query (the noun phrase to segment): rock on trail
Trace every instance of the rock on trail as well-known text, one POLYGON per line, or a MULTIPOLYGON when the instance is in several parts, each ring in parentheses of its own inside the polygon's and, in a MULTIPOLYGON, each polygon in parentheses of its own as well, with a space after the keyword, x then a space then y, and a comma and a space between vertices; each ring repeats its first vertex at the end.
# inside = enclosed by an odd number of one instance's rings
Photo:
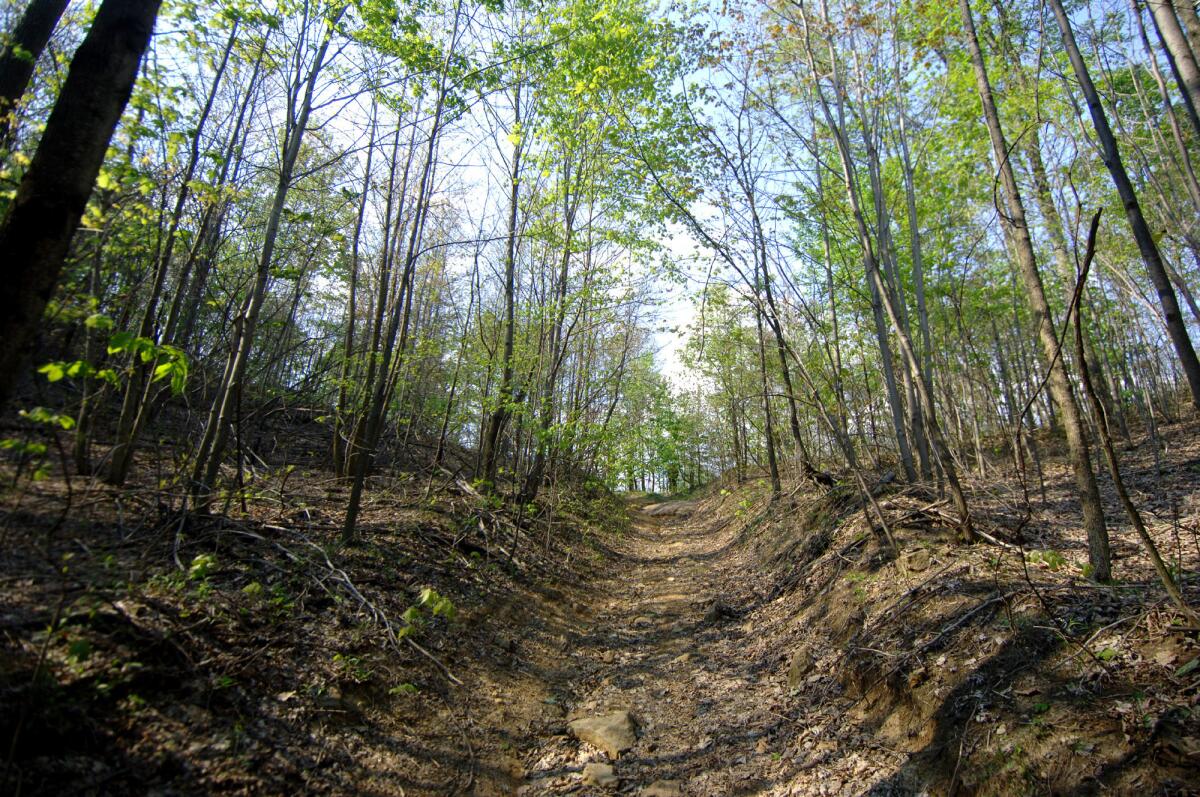
POLYGON ((633 747, 637 740, 635 724, 630 712, 617 710, 599 716, 580 718, 569 723, 570 730, 578 738, 602 750, 613 759, 618 759, 621 753, 633 747))
POLYGON ((613 767, 608 764, 593 762, 584 766, 582 778, 584 785, 591 785, 603 788, 615 788, 619 783, 619 778, 615 775, 613 767))

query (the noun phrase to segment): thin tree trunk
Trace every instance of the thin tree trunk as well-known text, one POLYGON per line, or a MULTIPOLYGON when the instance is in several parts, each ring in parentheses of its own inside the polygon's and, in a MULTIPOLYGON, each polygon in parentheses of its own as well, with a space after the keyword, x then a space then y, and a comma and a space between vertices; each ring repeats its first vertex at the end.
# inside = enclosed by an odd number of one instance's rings
POLYGON ((299 106, 289 105, 289 121, 285 134, 278 178, 270 211, 268 215, 254 283, 234 323, 234 336, 218 391, 211 406, 204 432, 196 451, 192 474, 191 494, 195 507, 206 507, 216 481, 235 408, 234 402, 252 350, 259 316, 270 278, 270 272, 286 199, 291 186, 295 166, 311 112, 316 83, 335 30, 336 21, 322 20, 322 37, 309 72, 302 84, 295 85, 296 93, 302 93, 299 106))
MULTIPOLYGON (((418 256, 423 228, 432 192, 437 146, 441 132, 446 99, 449 67, 455 53, 462 8, 461 0, 456 7, 450 41, 439 78, 437 97, 421 176, 417 183, 416 200, 399 287, 384 342, 378 377, 370 393, 367 415, 356 431, 351 456, 352 478, 351 491, 341 533, 342 542, 348 544, 356 540, 356 525, 367 474, 380 438, 391 380, 391 369, 400 370, 401 364, 393 365, 393 347, 403 315, 404 331, 401 336, 399 350, 403 355, 413 274, 418 256)), ((379 301, 382 307, 385 298, 381 290, 379 301)), ((407 184, 407 165, 404 178, 407 184)))
POLYGON ((960 0, 960 8, 984 118, 998 165, 1008 213, 1001 215, 1013 245, 1042 348, 1044 363, 1049 372, 1049 387, 1062 419, 1083 512, 1083 524, 1088 537, 1089 557, 1095 579, 1103 581, 1110 579, 1111 565, 1107 530, 1080 411, 1071 388, 1041 279, 1018 185, 1009 157, 1009 149, 1002 130, 983 56, 980 49, 968 0, 960 0))
MULTIPOLYGON (((891 220, 886 201, 881 172, 881 164, 873 127, 868 121, 870 117, 863 109, 854 108, 863 132, 867 159, 867 169, 874 213, 878 252, 877 262, 881 269, 883 289, 889 301, 895 309, 904 332, 910 335, 910 324, 895 259, 895 248, 891 234, 891 220)), ((931 476, 928 447, 920 404, 916 398, 911 371, 902 367, 900 375, 904 398, 908 413, 908 442, 910 450, 915 447, 917 455, 917 466, 921 478, 927 479, 931 476)), ((916 480, 917 472, 906 469, 906 478, 910 481, 916 480)), ((856 70, 862 83, 861 67, 856 55, 856 70)))
POLYGON ((758 356, 765 424, 765 439, 771 485, 771 497, 773 501, 781 496, 781 481, 775 447, 773 415, 770 403, 770 395, 767 377, 762 311, 756 301, 755 310, 757 332, 758 356))
POLYGON ((368 145, 363 184, 352 241, 348 300, 337 401, 335 408, 332 441, 332 456, 335 474, 345 475, 344 419, 347 409, 350 376, 354 354, 355 338, 354 332, 357 321, 357 298, 360 264, 360 244, 371 180, 371 169, 374 150, 377 112, 377 102, 373 101, 369 126, 371 138, 368 145))
MULTIPOLYGON (((506 241, 504 295, 504 335, 501 365, 501 380, 498 391, 496 406, 488 418, 482 449, 483 478, 489 490, 495 490, 499 463, 499 448, 501 432, 510 414, 513 401, 513 359, 515 339, 515 275, 519 209, 521 157, 525 143, 522 133, 514 145, 510 170, 510 186, 508 231, 506 241)), ((514 101, 514 130, 520 130, 521 118, 521 87, 519 83, 515 86, 514 101)))
MULTIPOLYGON (((1187 603, 1174 577, 1164 562, 1125 486, 1116 453, 1103 416, 1105 409, 1093 385, 1084 351, 1084 339, 1081 314, 1077 312, 1074 317, 1075 346, 1081 363, 1081 382, 1085 393, 1090 400, 1094 412, 1099 418, 1097 423, 1099 438, 1118 497, 1124 509, 1172 602, 1193 622, 1200 622, 1200 619, 1187 603)), ((1076 292, 1081 293, 1085 284, 1095 251, 1095 241, 1100 219, 1100 211, 1093 216, 1088 235, 1085 256, 1081 265, 1076 292)))
MULTIPOLYGON (((1061 283, 1067 299, 1075 281, 1075 270, 1068 252, 1063 222, 1054 200, 1042 157, 1040 137, 1035 126, 1029 133, 1025 150, 1033 179, 1035 201, 1043 218, 1061 283)), ((1088 358, 1087 366, 1094 375, 1102 378, 1103 370, 1090 335, 1086 335, 1084 341, 1084 351, 1088 358)), ((1107 417, 1112 418, 1119 409, 1115 408, 1113 399, 1106 389, 1100 389, 1099 395, 1105 407, 1107 417)))
MULTIPOLYGON (((932 355, 932 346, 926 297, 924 275, 925 270, 916 201, 914 169, 911 160, 907 137, 907 125, 904 111, 901 107, 898 111, 898 129, 909 231, 913 281, 917 312, 917 320, 921 344, 921 371, 927 381, 925 387, 929 394, 934 395, 932 355)), ((928 478, 928 458, 925 452, 925 440, 918 438, 921 455, 922 476, 928 478)))
MULTIPOLYGON (((162 297, 186 203, 191 193, 191 182, 201 158, 201 140, 238 34, 238 23, 234 21, 200 114, 193 131, 186 165, 180 179, 180 186, 172 212, 164 246, 156 264, 152 283, 137 334, 140 338, 155 339, 159 304, 162 297)), ((148 414, 151 386, 150 377, 158 359, 143 361, 141 355, 134 352, 128 359, 129 374, 105 481, 118 486, 125 482, 131 465, 138 436, 148 414)))
MULTIPOLYGON (((1168 332, 1191 392, 1193 406, 1200 410, 1200 362, 1194 349, 1163 259, 1143 214, 1134 188, 1122 162, 1117 142, 1110 127, 1100 99, 1079 50, 1068 18, 1060 0, 1048 0, 1059 26, 1063 43, 1088 106, 1102 149, 1104 161, 1119 195, 1134 237, 1159 298, 1168 332)), ((1151 0, 1151 8, 1163 8, 1162 0, 1151 0)), ((1195 74, 1197 92, 1200 97, 1200 69, 1195 74)), ((1166 11, 1178 28, 1173 12, 1167 4, 1166 11)))
POLYGON ((577 179, 579 183, 575 191, 571 191, 570 155, 564 157, 564 184, 563 212, 564 242, 554 294, 547 367, 539 403, 538 429, 535 433, 535 450, 533 463, 528 474, 520 498, 521 503, 532 502, 536 497, 544 478, 550 434, 554 416, 554 390, 565 347, 563 342, 569 270, 577 210, 584 176, 584 164, 580 164, 577 179))
MULTIPOLYGON (((959 481, 952 455, 941 431, 932 394, 927 389, 915 351, 888 292, 875 255, 858 192, 850 150, 841 121, 839 104, 839 118, 836 122, 819 85, 816 92, 827 123, 833 133, 842 167, 842 175, 869 281, 880 301, 896 334, 902 357, 910 370, 923 411, 927 431, 950 490, 952 500, 959 515, 960 533, 965 541, 975 540, 975 534, 966 498, 959 481)), ((807 23, 805 29, 805 43, 810 65, 815 65, 807 23)), ((902 432, 904 426, 900 417, 900 427, 902 432)))
MULTIPOLYGON (((228 201, 220 199, 205 203, 196 237, 177 279, 176 289, 162 336, 188 351, 209 275, 220 245, 228 201)), ((260 44, 251 76, 239 106, 235 124, 225 144, 217 176, 211 188, 218 194, 239 174, 244 161, 245 139, 248 132, 243 125, 253 103, 268 39, 265 35, 260 44)))

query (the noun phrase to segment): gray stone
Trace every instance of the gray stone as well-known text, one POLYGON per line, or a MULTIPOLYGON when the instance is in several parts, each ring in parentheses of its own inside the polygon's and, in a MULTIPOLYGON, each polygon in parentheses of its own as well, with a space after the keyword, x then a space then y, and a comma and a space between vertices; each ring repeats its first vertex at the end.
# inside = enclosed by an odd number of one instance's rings
POLYGON ((629 711, 618 710, 602 715, 578 719, 569 723, 570 730, 578 738, 593 745, 615 759, 619 757, 620 753, 633 747, 636 742, 636 729, 629 711))
POLYGON ((788 675, 788 688, 792 691, 799 689, 804 680, 804 678, 813 665, 813 659, 807 648, 801 647, 794 652, 791 662, 788 675))
POLYGON ((615 788, 619 782, 619 778, 615 775, 612 765, 595 762, 584 765, 582 776, 584 785, 591 785, 603 788, 615 788))
POLYGON ((928 569, 931 563, 931 557, 930 553, 927 549, 921 548, 910 553, 906 558, 906 563, 909 569, 914 572, 920 572, 928 569))

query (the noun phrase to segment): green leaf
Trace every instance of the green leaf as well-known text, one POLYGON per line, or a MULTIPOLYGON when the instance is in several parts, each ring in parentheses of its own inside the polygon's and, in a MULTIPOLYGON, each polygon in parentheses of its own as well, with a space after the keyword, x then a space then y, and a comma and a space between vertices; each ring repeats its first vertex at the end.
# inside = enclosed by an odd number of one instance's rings
POLYGON ((49 363, 38 368, 38 373, 45 374, 49 382, 53 383, 62 379, 65 375, 65 370, 61 363, 49 363))
POLYGON ((107 346, 107 353, 112 354, 125 351, 129 348, 135 337, 131 332, 125 331, 119 331, 110 336, 109 342, 107 346))
POLYGON ((68 646, 67 654, 70 659, 76 662, 86 661, 92 655, 92 646, 89 640, 83 639, 78 639, 71 642, 68 646))
POLYGON ((201 580, 206 579, 209 574, 211 569, 216 565, 216 559, 213 555, 207 554, 198 554, 192 561, 188 570, 188 578, 191 580, 201 580))

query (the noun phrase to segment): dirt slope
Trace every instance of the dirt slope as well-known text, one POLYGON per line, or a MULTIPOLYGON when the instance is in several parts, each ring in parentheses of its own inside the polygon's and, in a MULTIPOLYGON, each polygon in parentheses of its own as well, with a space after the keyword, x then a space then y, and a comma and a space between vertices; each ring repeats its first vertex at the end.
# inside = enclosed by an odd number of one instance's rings
MULTIPOLYGON (((649 795, 1196 794, 1200 783, 1200 645, 1169 610, 1129 529, 1112 523, 1119 583, 1100 587, 1083 578, 1084 548, 1072 514, 1067 469, 1048 462, 1046 498, 1033 520, 1018 510, 1013 485, 994 480, 971 484, 977 523, 1010 547, 953 543, 935 496, 919 488, 880 487, 896 546, 866 525, 855 493, 795 483, 774 503, 757 481, 684 502, 621 501, 601 489, 550 490, 532 515, 509 512, 455 481, 399 474, 373 481, 359 546, 337 547, 340 487, 318 471, 264 474, 243 513, 233 503, 222 516, 182 518, 153 503, 154 487, 120 491, 47 479, 12 497, 0 528, 0 737, 7 745, 1 792, 15 794, 649 795), (577 738, 573 723, 630 714, 637 734, 610 753, 577 738), (597 765, 608 764, 615 782, 603 787, 583 782, 605 775, 597 765), (412 637, 391 641, 386 633, 411 627, 412 637)), ((1154 514, 1152 531, 1200 605, 1196 428, 1171 428, 1167 453, 1127 452, 1131 484, 1154 514)))
MULTIPOLYGON (((767 738, 782 720, 771 710, 782 695, 783 685, 738 653, 748 633, 736 621, 745 596, 730 593, 721 582, 721 569, 732 566, 732 531, 691 522, 686 504, 675 512, 638 512, 631 533, 612 541, 605 574, 590 585, 595 597, 588 630, 571 646, 574 677, 565 687, 570 691, 569 720, 623 709, 631 712, 638 727, 638 742, 619 759, 614 771, 627 786, 645 786, 671 780, 691 793, 734 794, 753 790, 770 759, 767 738)), ((596 756, 590 745, 582 746, 568 733, 535 741, 522 755, 527 767, 524 794, 561 794, 579 783, 578 769, 596 756)))
POLYGON ((585 630, 571 635, 552 692, 566 706, 564 721, 629 710, 638 724, 638 741, 617 759, 575 739, 564 722, 516 742, 523 771, 520 794, 605 793, 580 781, 587 763, 609 761, 623 793, 715 795, 1111 793, 1190 794, 1200 785, 1200 727, 1193 710, 1198 684, 1171 676, 1199 652, 1193 637, 1166 629, 1164 612, 1122 618, 1122 598, 1093 591, 1048 569, 1037 569, 1033 581, 995 561, 996 549, 963 549, 928 534, 900 531, 904 565, 864 529, 847 502, 811 496, 797 500, 792 514, 753 501, 755 486, 731 495, 635 510, 633 530, 611 542, 579 621, 585 630), (1122 650, 1092 660, 1071 643, 1096 638, 1124 623, 1146 628, 1127 628, 1122 650), (1072 616, 1080 633, 1062 637, 1044 614, 1072 616), (1028 586, 1041 581, 1041 598, 1028 586))

